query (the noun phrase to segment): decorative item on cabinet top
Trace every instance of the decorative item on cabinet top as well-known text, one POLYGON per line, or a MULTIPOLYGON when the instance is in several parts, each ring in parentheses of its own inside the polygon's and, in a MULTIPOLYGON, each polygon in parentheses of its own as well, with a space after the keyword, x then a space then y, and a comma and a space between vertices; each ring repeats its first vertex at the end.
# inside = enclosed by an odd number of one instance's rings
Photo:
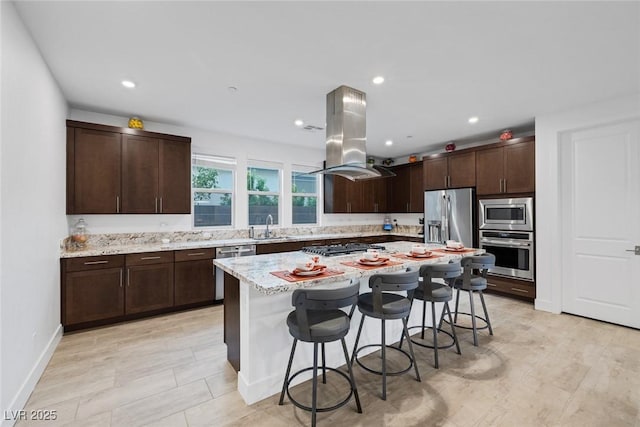
POLYGON ((504 130, 503 130, 499 137, 499 138, 501 141, 505 141, 513 138, 513 133, 510 129, 506 129, 504 130))
POLYGON ((455 150, 456 148, 456 146, 454 142, 450 143, 445 146, 445 150, 448 152, 451 152, 455 150))
POLYGON ((131 117, 128 121, 128 127, 134 129, 144 129, 144 125, 142 120, 140 118, 136 117, 131 117))
POLYGON ((418 160, 416 155, 414 154, 413 154, 408 157, 408 162, 410 163, 414 163, 418 161, 416 160, 418 160))

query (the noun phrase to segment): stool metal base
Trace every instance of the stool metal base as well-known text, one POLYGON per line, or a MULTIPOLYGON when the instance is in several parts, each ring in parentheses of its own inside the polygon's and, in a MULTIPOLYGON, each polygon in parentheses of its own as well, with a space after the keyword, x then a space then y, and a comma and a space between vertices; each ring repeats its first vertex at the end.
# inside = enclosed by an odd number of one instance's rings
MULTIPOLYGON (((446 335, 451 338, 451 342, 445 345, 438 344, 437 347, 439 349, 445 349, 453 347, 456 343, 455 339, 453 334, 440 328, 436 328, 437 333, 442 333, 446 335)), ((433 345, 429 345, 418 341, 412 337, 411 339, 412 343, 413 343, 424 348, 428 348, 433 349, 434 347, 433 345)), ((421 329, 428 330, 432 329, 432 327, 426 326, 422 327, 421 325, 416 325, 418 326, 413 326, 408 328, 408 330, 419 328, 421 329)))
MULTIPOLYGON (((487 320, 481 316, 475 315, 476 320, 480 320, 485 324, 482 326, 476 326, 475 330, 481 330, 488 329, 489 327, 487 320)), ((474 330, 473 326, 468 326, 460 324, 454 321, 454 326, 458 328, 470 330, 474 330)), ((471 317, 473 315, 471 313, 465 312, 459 312, 456 314, 460 315, 467 316, 471 317)), ((449 323, 448 320, 444 320, 444 322, 449 323)), ((492 332, 491 335, 493 335, 492 332)))
MULTIPOLYGON (((392 372, 386 372, 386 376, 397 376, 405 373, 409 371, 413 366, 413 361, 410 354, 404 350, 400 348, 389 345, 385 345, 386 348, 395 350, 403 354, 407 358, 409 362, 409 366, 403 370, 392 372)), ((358 353, 362 350, 369 347, 382 347, 381 344, 370 344, 359 348, 355 351, 354 358, 355 362, 361 367, 367 371, 371 373, 379 375, 383 375, 382 371, 375 370, 368 367, 363 364, 358 358, 358 353)))
MULTIPOLYGON (((350 391, 347 397, 343 400, 333 406, 329 407, 318 407, 314 410, 317 412, 327 412, 332 411, 341 407, 347 404, 351 399, 353 395, 353 388, 351 388, 351 384, 349 376, 343 372, 337 369, 328 367, 324 367, 323 369, 334 372, 342 376, 346 380, 350 387, 350 391)), ((292 397, 289 388, 290 384, 296 376, 308 371, 311 371, 315 368, 309 367, 298 371, 289 377, 289 378, 286 382, 285 390, 286 388, 286 393, 290 401, 297 407, 304 410, 312 412, 313 408, 302 404, 296 400, 292 397)))

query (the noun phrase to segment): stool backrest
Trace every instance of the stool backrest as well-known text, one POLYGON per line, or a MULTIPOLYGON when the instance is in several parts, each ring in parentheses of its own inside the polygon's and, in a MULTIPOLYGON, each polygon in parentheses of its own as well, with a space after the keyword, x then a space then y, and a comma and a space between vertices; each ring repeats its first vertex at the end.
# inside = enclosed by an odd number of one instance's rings
POLYGON ((420 266, 419 274, 423 279, 423 291, 425 296, 431 297, 434 286, 433 279, 439 278, 447 280, 459 277, 464 273, 460 262, 456 260, 449 263, 425 264, 420 266))
POLYGON ((372 275, 369 280, 369 285, 372 290, 374 311, 382 312, 382 293, 386 292, 407 291, 407 297, 412 301, 414 290, 418 287, 419 281, 419 273, 418 269, 409 267, 406 271, 397 273, 384 273, 372 275))
POLYGON ((463 257, 461 261, 462 266, 464 270, 463 277, 463 283, 468 284, 472 277, 472 271, 476 269, 480 270, 480 277, 486 278, 487 272, 495 266, 495 255, 488 253, 484 253, 486 254, 463 257))
POLYGON ((292 304, 295 308, 298 325, 301 335, 306 339, 311 339, 308 318, 308 310, 322 311, 339 309, 345 307, 351 306, 349 317, 351 317, 355 309, 358 299, 360 284, 359 279, 352 279, 349 285, 341 288, 327 289, 295 289, 292 296, 292 304))

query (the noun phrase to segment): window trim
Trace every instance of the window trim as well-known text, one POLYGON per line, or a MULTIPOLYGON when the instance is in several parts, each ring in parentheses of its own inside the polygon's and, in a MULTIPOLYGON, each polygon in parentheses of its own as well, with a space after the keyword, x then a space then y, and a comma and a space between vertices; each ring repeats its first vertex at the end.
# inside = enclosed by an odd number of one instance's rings
POLYGON ((231 178, 232 182, 230 188, 195 188, 191 185, 191 204, 192 208, 191 221, 191 226, 193 230, 211 230, 234 229, 236 221, 237 189, 237 163, 236 158, 211 155, 203 153, 192 153, 191 158, 191 170, 195 166, 208 167, 213 169, 231 171, 231 178), (196 226, 195 222, 196 218, 195 208, 196 204, 194 197, 195 193, 226 194, 231 194, 231 224, 217 225, 196 226), (209 165, 196 163, 198 159, 211 163, 209 165))

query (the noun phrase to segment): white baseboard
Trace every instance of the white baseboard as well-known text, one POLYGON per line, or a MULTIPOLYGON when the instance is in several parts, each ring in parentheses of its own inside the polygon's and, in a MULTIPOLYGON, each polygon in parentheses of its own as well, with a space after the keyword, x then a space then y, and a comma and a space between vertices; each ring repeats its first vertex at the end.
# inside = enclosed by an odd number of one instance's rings
POLYGON ((550 300, 544 300, 537 298, 536 298, 534 302, 534 309, 544 311, 556 314, 560 314, 561 312, 560 308, 550 300))
MULTIPOLYGON (((3 415, 10 414, 16 414, 24 408, 29 398, 52 356, 61 339, 63 330, 61 323, 55 331, 26 378, 22 385, 5 410, 3 415)), ((17 419, 11 419, 7 420, 8 416, 3 416, 0 427, 11 427, 16 423, 17 419)))

